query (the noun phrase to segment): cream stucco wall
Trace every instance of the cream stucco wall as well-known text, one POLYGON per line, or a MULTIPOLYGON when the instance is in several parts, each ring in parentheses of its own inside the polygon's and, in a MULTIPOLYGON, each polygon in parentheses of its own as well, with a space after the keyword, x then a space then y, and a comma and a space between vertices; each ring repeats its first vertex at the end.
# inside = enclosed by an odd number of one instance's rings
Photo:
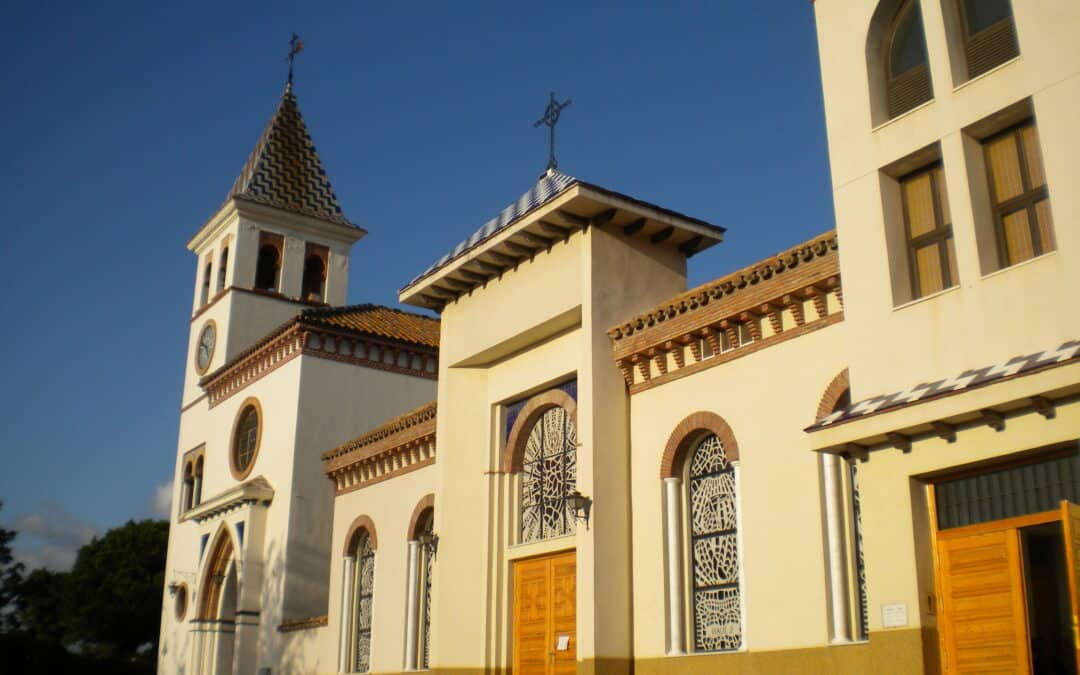
MULTIPOLYGON (((846 324, 840 323, 634 395, 631 400, 633 556, 634 654, 639 660, 665 656, 667 648, 667 619, 664 486, 660 476, 662 454, 678 424, 700 410, 718 415, 730 425, 739 448, 740 553, 743 570, 744 650, 759 651, 820 647, 829 644, 821 480, 817 457, 809 449, 804 427, 812 420, 828 385, 846 365, 843 347, 846 324)), ((714 665, 723 667, 722 654, 714 665)), ((689 567, 683 577, 690 583, 689 567)), ((690 517, 684 505, 684 522, 690 517)))
MULTIPOLYGON (((888 392, 1057 345, 1080 334, 1080 313, 1061 310, 1061 289, 1080 287, 1080 198, 1072 188, 1080 177, 1080 136, 1075 131, 1075 112, 1080 105, 1080 44, 1074 39, 1080 25, 1080 6, 1070 0, 1014 0, 1013 6, 1021 56, 973 80, 961 82, 954 36, 946 32, 946 23, 954 20, 955 0, 921 2, 934 95, 932 102, 874 127, 867 63, 868 29, 877 1, 816 0, 815 5, 837 226, 843 247, 841 257, 853 392, 857 399, 888 392), (1040 137, 1058 250, 1026 263, 996 272, 989 263, 994 246, 980 145, 966 130, 971 126, 1029 97, 1040 137), (908 305, 901 277, 906 264, 902 247, 886 241, 891 232, 903 227, 897 199, 890 193, 895 179, 885 174, 892 164, 936 143, 944 168, 959 270, 959 286, 908 305), (885 353, 903 358, 880 358, 885 353)), ((883 2, 883 12, 896 3, 883 2)))
POLYGON ((511 559, 571 547, 577 550, 577 656, 580 661, 630 657, 631 637, 629 491, 629 411, 623 378, 613 363, 607 328, 685 289, 685 259, 675 250, 616 236, 594 228, 574 236, 444 308, 439 393, 436 531, 440 536, 439 562, 435 570, 433 664, 441 668, 509 667, 511 658, 511 559), (596 500, 591 528, 578 527, 573 536, 536 544, 518 545, 516 541, 516 479, 502 474, 499 461, 505 434, 502 404, 521 399, 567 379, 577 380, 578 490, 596 500))
MULTIPOLYGON (((173 499, 174 517, 166 566, 167 581, 186 580, 192 593, 187 620, 193 618, 209 549, 200 557, 200 537, 215 533, 223 521, 235 532, 235 523, 243 521, 249 537, 253 527, 248 513, 228 513, 199 524, 191 520, 176 521, 182 487, 182 454, 204 443, 206 448, 202 495, 204 503, 238 483, 228 468, 232 428, 242 405, 250 396, 258 400, 262 410, 262 433, 257 457, 248 479, 262 475, 276 491, 265 513, 265 536, 252 556, 265 567, 257 593, 241 581, 242 598, 254 604, 239 608, 258 611, 258 665, 272 665, 301 654, 314 654, 309 637, 284 636, 276 630, 281 621, 326 614, 331 531, 332 491, 318 461, 321 453, 405 411, 434 398, 434 381, 301 355, 212 408, 204 400, 182 413, 173 499)), ((164 596, 161 673, 178 672, 190 648, 189 623, 178 624, 173 614, 171 598, 164 596)))
MULTIPOLYGON (((324 651, 318 668, 311 668, 304 672, 336 672, 342 622, 343 565, 347 534, 358 517, 367 516, 374 525, 377 541, 372 616, 371 673, 398 672, 404 670, 409 524, 415 508, 425 496, 435 491, 435 468, 430 466, 336 497, 334 505, 332 546, 328 581, 330 590, 327 633, 331 638, 331 648, 324 651)), ((441 546, 435 564, 437 569, 443 565, 441 546)), ((435 509, 437 514, 441 505, 436 500, 435 509)))

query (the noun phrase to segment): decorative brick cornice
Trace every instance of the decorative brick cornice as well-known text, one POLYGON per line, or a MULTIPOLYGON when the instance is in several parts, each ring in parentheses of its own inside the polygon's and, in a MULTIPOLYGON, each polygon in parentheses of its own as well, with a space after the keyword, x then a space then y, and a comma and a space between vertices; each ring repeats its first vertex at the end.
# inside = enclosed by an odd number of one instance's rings
POLYGON ((829 232, 777 256, 693 289, 608 332, 613 344, 614 357, 631 394, 752 352, 841 320, 843 315, 836 234, 829 232))
POLYGON ((297 357, 302 355, 433 380, 437 378, 437 350, 416 345, 401 344, 340 331, 314 329, 298 322, 292 322, 269 336, 264 342, 224 367, 204 378, 200 383, 206 391, 212 408, 297 357))
POLYGON ((334 484, 335 494, 340 495, 433 464, 435 460, 436 403, 432 402, 392 420, 370 432, 323 454, 323 471, 334 484))
POLYGON ((276 628, 279 632, 284 633, 317 628, 328 626, 328 615, 317 616, 297 619, 286 619, 276 628))

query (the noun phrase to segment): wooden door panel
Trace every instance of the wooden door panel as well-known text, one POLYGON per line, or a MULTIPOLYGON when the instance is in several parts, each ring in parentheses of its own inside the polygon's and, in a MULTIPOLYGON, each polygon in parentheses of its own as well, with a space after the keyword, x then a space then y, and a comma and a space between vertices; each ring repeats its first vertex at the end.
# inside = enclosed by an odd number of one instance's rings
POLYGON ((571 675, 576 673, 576 556, 574 551, 547 557, 517 562, 514 566, 514 598, 513 647, 515 675, 571 675), (560 634, 568 636, 567 648, 563 651, 557 648, 560 634))
POLYGON ((1018 532, 1014 528, 962 537, 939 539, 939 551, 942 597, 942 619, 947 673, 1030 673, 1030 662, 1018 532))
POLYGON ((576 673, 576 555, 572 552, 552 559, 552 648, 554 652, 553 672, 557 675, 576 673), (567 648, 563 650, 557 649, 560 635, 568 636, 567 648))

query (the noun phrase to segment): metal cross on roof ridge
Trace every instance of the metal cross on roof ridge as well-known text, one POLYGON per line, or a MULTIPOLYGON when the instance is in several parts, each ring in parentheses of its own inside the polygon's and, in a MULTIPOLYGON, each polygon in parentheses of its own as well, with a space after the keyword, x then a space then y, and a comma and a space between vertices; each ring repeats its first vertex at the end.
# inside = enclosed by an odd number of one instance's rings
POLYGON ((289 62, 289 66, 286 91, 291 91, 293 83, 293 69, 295 57, 303 48, 303 43, 299 39, 297 34, 293 32, 289 41, 290 49, 287 59, 289 62))
POLYGON ((555 127, 560 117, 561 111, 570 105, 572 101, 568 99, 560 104, 556 99, 555 93, 551 91, 549 102, 542 117, 534 123, 534 129, 544 124, 549 128, 550 134, 549 157, 547 168, 548 170, 557 169, 558 165, 555 155, 555 127))

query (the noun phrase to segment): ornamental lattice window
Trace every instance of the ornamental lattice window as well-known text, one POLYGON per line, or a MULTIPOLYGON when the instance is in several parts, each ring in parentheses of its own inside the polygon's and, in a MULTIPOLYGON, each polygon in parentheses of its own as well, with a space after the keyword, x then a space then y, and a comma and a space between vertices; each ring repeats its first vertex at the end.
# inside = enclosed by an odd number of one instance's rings
POLYGON ((576 432, 573 420, 565 409, 556 406, 543 413, 530 432, 524 448, 521 484, 521 542, 533 542, 572 533, 575 528, 574 515, 567 502, 567 495, 575 490, 577 465, 576 450, 576 432))
POLYGON ((742 646, 740 567, 738 544, 736 479, 734 467, 728 460, 721 440, 713 433, 699 441, 690 458, 688 469, 688 492, 690 507, 690 557, 692 581, 691 597, 694 651, 736 650, 742 646))
POLYGON ((354 672, 368 672, 370 668, 371 636, 375 555, 370 536, 366 532, 362 532, 357 543, 354 586, 355 600, 355 607, 352 668, 354 672))
POLYGON ((864 560, 860 496, 858 480, 858 470, 854 461, 849 461, 852 514, 854 536, 855 562, 858 600, 859 604, 858 610, 859 630, 858 634, 861 639, 867 639, 869 620, 866 587, 866 572, 864 560))

